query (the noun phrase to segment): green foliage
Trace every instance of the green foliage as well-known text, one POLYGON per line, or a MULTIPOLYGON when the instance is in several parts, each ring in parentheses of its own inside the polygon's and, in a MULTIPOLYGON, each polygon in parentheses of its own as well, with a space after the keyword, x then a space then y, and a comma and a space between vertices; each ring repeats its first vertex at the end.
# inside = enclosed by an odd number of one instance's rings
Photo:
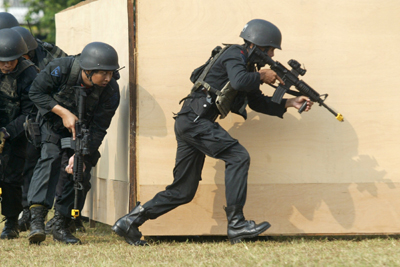
POLYGON ((51 43, 55 43, 55 14, 69 7, 81 2, 81 0, 23 0, 23 3, 28 5, 28 12, 25 19, 31 23, 35 21, 34 18, 43 12, 43 16, 37 24, 37 32, 33 32, 34 35, 40 39, 51 43))

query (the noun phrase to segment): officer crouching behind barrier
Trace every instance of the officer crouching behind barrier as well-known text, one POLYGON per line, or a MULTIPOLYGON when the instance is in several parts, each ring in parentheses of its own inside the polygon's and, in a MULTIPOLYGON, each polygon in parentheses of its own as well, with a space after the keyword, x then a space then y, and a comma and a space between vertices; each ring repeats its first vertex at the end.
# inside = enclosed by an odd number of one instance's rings
POLYGON ((306 102, 306 112, 310 109, 312 104, 309 99, 303 96, 284 100, 279 104, 273 103, 270 97, 264 96, 260 90, 260 83, 274 84, 276 80, 283 82, 271 69, 254 70, 258 59, 253 50, 258 49, 272 57, 276 48, 281 49, 281 33, 276 26, 265 20, 251 20, 244 28, 240 35, 245 41, 245 45, 230 45, 223 49, 215 49, 207 62, 193 72, 191 79, 194 84, 190 95, 186 97, 182 108, 175 118, 175 133, 178 144, 174 171, 174 179, 172 184, 143 205, 139 203, 132 211, 118 220, 111 229, 124 238, 128 243, 134 245, 145 245, 137 228, 149 219, 154 219, 183 204, 190 202, 195 195, 201 176, 205 155, 225 161, 226 212, 228 222, 227 233, 229 240, 233 243, 239 242, 243 239, 255 237, 262 233, 271 226, 267 221, 257 224, 253 221, 246 220, 243 214, 243 209, 246 200, 248 171, 250 163, 250 156, 245 148, 214 120, 219 116, 223 119, 230 110, 246 118, 246 104, 255 111, 273 116, 282 117, 288 107, 294 107, 298 109, 306 102))
MULTIPOLYGON (((27 197, 29 187, 33 173, 33 170, 40 156, 40 140, 35 140, 35 132, 41 133, 32 126, 37 126, 36 117, 37 119, 37 110, 34 106, 34 108, 29 115, 26 122, 26 126, 31 130, 30 136, 32 140, 27 145, 27 155, 24 167, 23 174, 22 197, 22 202, 23 210, 21 218, 18 221, 19 231, 27 231, 30 226, 30 212, 27 197)), ((45 68, 45 66, 55 58, 64 57, 68 55, 57 46, 47 43, 35 38, 28 29, 20 26, 14 26, 10 29, 17 31, 21 35, 27 46, 28 52, 22 56, 31 61, 41 70, 45 68)), ((0 12, 0 21, 7 21, 6 19, 13 21, 10 14, 5 12, 0 12)), ((57 188, 61 186, 59 181, 57 188)))
MULTIPOLYGON (((89 153, 84 160, 86 167, 83 184, 83 188, 80 192, 79 199, 84 199, 90 187, 90 170, 96 163, 100 156, 97 152, 119 104, 120 97, 118 84, 113 77, 115 71, 119 68, 117 51, 109 45, 101 42, 94 42, 85 46, 80 55, 55 59, 46 66, 34 81, 29 96, 39 110, 40 118, 40 126, 42 142, 41 156, 35 167, 28 194, 28 202, 30 206, 31 218, 30 232, 28 238, 30 243, 40 243, 46 239, 44 221, 48 210, 52 207, 62 162, 62 155, 68 154, 67 160, 74 155, 72 149, 61 149, 60 140, 65 137, 71 137, 75 140, 75 125, 77 121, 78 112, 77 105, 76 88, 80 86, 84 87, 87 95, 86 102, 86 111, 85 115, 91 138, 89 142, 89 153)), ((64 184, 61 197, 56 199, 55 208, 55 220, 52 232, 54 240, 69 244, 78 244, 82 242, 72 234, 68 226, 71 220, 71 212, 74 202, 74 182, 70 180, 64 184)), ((84 202, 78 200, 81 210, 84 202)))
POLYGON ((21 201, 22 195, 21 187, 22 181, 22 172, 24 164, 27 140, 25 136, 23 124, 27 115, 31 111, 33 104, 30 100, 28 95, 31 84, 37 75, 37 70, 33 63, 27 60, 21 56, 29 51, 24 41, 18 33, 10 29, 0 29, 0 36, 0 130, 1 142, 4 147, 0 155, 0 186, 2 194, 1 209, 2 213, 5 217, 5 226, 1 234, 1 239, 11 239, 19 237, 18 228, 18 216, 22 209, 21 201))

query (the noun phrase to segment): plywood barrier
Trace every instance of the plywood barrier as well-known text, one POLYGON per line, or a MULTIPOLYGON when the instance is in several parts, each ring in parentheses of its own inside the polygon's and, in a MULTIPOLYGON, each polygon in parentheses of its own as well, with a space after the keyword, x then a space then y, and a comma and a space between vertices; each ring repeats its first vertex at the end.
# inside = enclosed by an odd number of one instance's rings
MULTIPOLYGON (((325 234, 366 234, 399 233, 398 229, 400 209, 400 200, 396 197, 400 194, 399 184, 383 184, 367 183, 360 185, 355 184, 322 183, 318 184, 251 184, 248 189, 249 196, 244 213, 246 218, 260 222, 266 220, 273 226, 263 235, 325 234)), ((224 197, 224 185, 200 185, 197 196, 192 203, 180 207, 156 219, 146 222, 141 228, 143 235, 183 235, 225 235, 227 228, 227 222, 225 213, 223 209, 224 197)), ((141 186, 141 194, 152 195, 163 189, 163 186, 141 186)))
MULTIPOLYGON (((274 59, 286 65, 288 60, 295 59, 304 64, 308 74, 301 78, 321 93, 328 93, 327 104, 344 115, 345 122, 340 123, 325 109, 315 105, 311 111, 300 115, 294 110, 289 110, 283 120, 255 113, 248 109, 249 115, 245 122, 240 116, 230 114, 227 118, 218 122, 247 148, 251 156, 248 197, 245 213, 248 219, 270 221, 273 226, 268 234, 330 234, 400 233, 399 192, 400 174, 399 161, 400 107, 397 103, 400 95, 397 85, 400 57, 397 51, 400 41, 398 17, 400 2, 395 0, 337 1, 272 1, 250 0, 246 1, 182 0, 136 1, 136 55, 126 55, 128 37, 125 28, 126 0, 98 0, 57 15, 57 41, 74 51, 85 43, 78 38, 110 40, 124 56, 137 57, 136 85, 137 89, 137 121, 128 121, 126 102, 123 102, 107 140, 102 147, 103 157, 96 176, 102 179, 113 179, 128 184, 127 130, 133 122, 136 126, 136 173, 131 173, 138 181, 138 200, 145 202, 173 181, 172 170, 174 165, 176 144, 173 128, 173 112, 179 112, 179 100, 189 93, 191 86, 189 79, 192 70, 205 62, 215 46, 224 43, 242 43, 239 34, 246 22, 255 18, 267 19, 279 27, 283 36, 282 51, 276 51, 274 59), (77 37, 77 44, 70 41, 71 36, 77 37)), ((207 157, 198 193, 193 202, 178 208, 156 220, 145 223, 141 229, 145 235, 226 235, 226 219, 222 207, 225 203, 224 194, 224 163, 207 157)), ((112 224, 114 217, 123 216, 128 208, 117 209, 116 204, 128 202, 126 194, 115 192, 112 202, 105 204, 96 190, 94 202, 99 220, 112 224)), ((273 89, 263 84, 262 91, 271 96, 273 89)), ((129 81, 120 80, 123 89, 129 81)), ((116 186, 114 190, 124 190, 123 186, 116 186)), ((126 78, 128 69, 121 75, 126 78)), ((109 188, 103 194, 112 192, 109 188)), ((107 181, 106 186, 114 185, 107 181)))

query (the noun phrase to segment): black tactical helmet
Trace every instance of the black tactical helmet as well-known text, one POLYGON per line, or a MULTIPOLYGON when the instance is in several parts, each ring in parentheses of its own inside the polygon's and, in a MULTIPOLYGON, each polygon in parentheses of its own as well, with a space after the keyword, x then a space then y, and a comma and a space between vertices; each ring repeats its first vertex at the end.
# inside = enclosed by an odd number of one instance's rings
POLYGON ((0 12, 0 29, 9 28, 16 27, 14 26, 19 26, 19 24, 16 18, 11 14, 7 12, 0 12))
POLYGON ((19 33, 25 42, 29 51, 36 49, 38 47, 38 43, 28 29, 25 28, 20 26, 10 28, 12 29, 19 33))
POLYGON ((85 46, 81 54, 79 61, 80 67, 84 70, 115 70, 119 68, 118 59, 118 55, 115 49, 111 46, 105 43, 99 42, 92 42, 85 46))
POLYGON ((265 20, 259 19, 255 19, 248 22, 244 27, 240 35, 241 38, 258 46, 265 47, 273 47, 281 50, 281 44, 282 36, 280 30, 273 24, 265 20))
POLYGON ((4 62, 9 61, 11 61, 17 59, 28 52, 28 48, 20 34, 15 31, 11 29, 0 29, 0 61, 4 62))

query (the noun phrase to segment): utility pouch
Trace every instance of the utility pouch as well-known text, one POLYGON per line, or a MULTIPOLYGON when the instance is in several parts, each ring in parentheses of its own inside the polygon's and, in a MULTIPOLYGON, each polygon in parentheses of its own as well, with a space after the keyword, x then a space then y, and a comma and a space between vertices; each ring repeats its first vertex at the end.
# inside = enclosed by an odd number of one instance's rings
POLYGON ((32 143, 35 148, 40 148, 41 144, 41 135, 39 123, 28 115, 23 125, 27 139, 30 143, 32 143))
POLYGON ((222 89, 221 88, 220 94, 217 95, 216 101, 216 105, 220 113, 221 113, 220 118, 221 119, 225 118, 230 111, 231 109, 232 104, 236 96, 238 91, 233 88, 232 87, 229 81, 222 89))
POLYGON ((203 117, 207 114, 210 109, 212 105, 212 102, 211 97, 207 95, 207 96, 196 97, 191 100, 190 106, 194 112, 197 116, 195 120, 196 121, 198 120, 196 119, 203 117))

